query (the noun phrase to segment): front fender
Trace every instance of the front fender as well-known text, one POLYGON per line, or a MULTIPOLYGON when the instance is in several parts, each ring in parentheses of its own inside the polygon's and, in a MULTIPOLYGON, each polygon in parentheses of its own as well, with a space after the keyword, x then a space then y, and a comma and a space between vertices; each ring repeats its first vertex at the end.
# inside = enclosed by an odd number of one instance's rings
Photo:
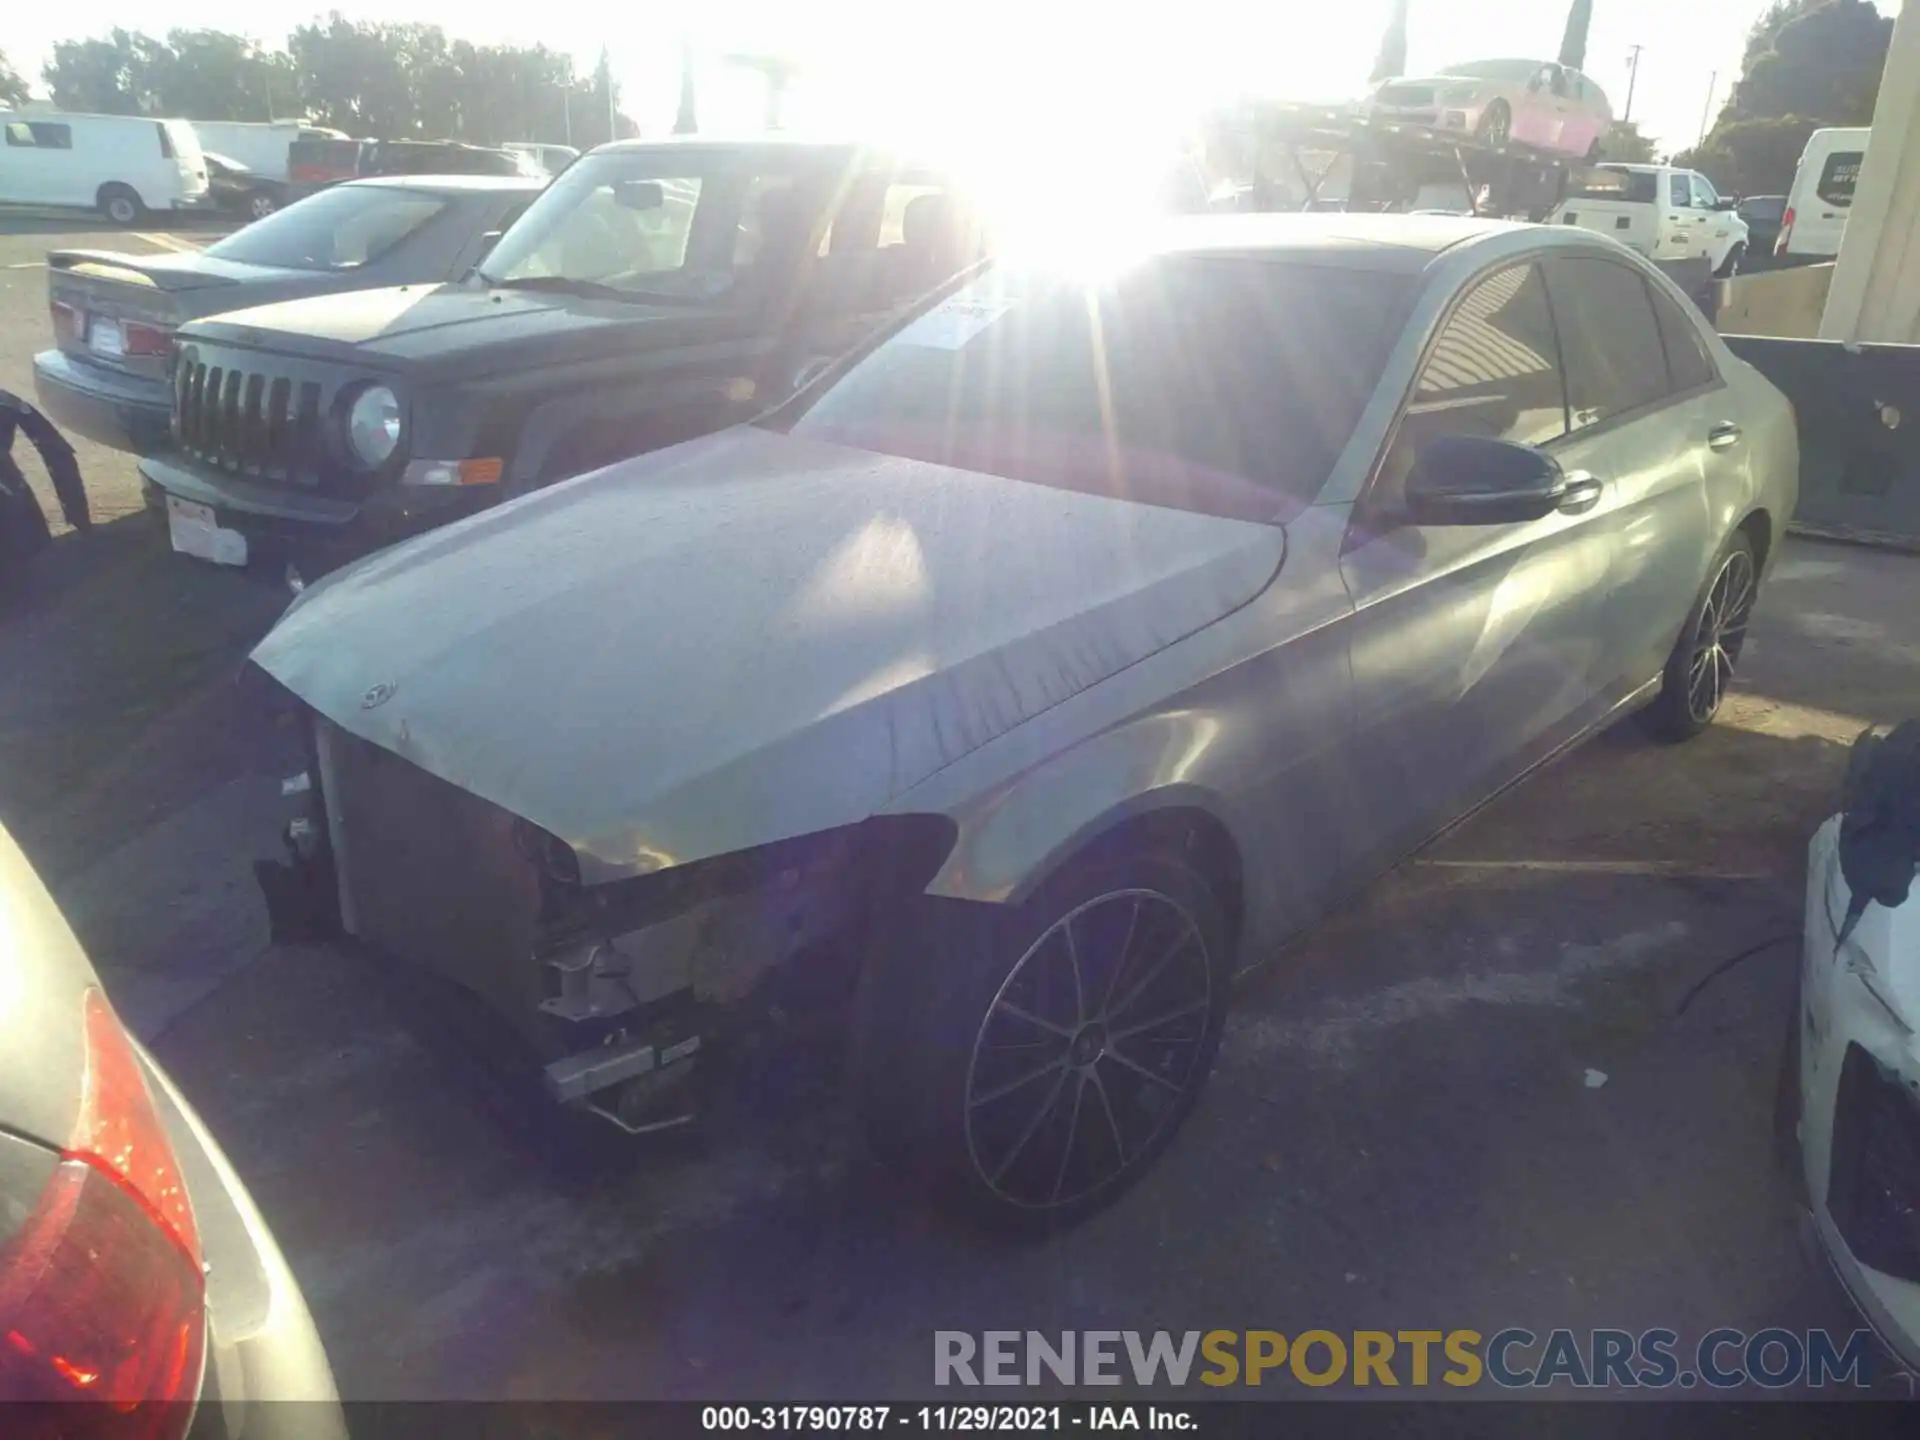
POLYGON ((1229 804, 1216 788, 1186 778, 1204 764, 1222 729, 1217 718, 1193 709, 1156 714, 1108 731, 1021 774, 954 813, 958 839, 926 891, 932 895, 1018 905, 1063 863, 1106 832, 1151 813, 1178 808, 1201 810, 1220 822, 1237 845, 1242 845, 1229 804))

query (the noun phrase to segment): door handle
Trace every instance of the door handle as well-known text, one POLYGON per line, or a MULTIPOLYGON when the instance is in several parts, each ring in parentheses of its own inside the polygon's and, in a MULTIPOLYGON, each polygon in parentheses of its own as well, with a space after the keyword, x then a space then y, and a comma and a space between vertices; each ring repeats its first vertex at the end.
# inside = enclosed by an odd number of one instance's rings
POLYGON ((1732 422, 1722 422, 1713 426, 1708 433, 1707 442, 1710 449, 1720 451, 1731 449, 1739 443, 1742 437, 1742 431, 1739 425, 1732 422))
POLYGON ((1556 508, 1565 514, 1579 514, 1591 509, 1597 504, 1603 493, 1603 481, 1587 472, 1573 471, 1566 474, 1559 489, 1556 508))

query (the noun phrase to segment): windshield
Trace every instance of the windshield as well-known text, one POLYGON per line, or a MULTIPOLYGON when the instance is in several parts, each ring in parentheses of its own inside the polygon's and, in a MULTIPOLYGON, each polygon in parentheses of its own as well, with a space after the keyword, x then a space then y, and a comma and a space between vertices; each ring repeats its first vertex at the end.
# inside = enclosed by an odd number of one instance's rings
POLYGON ((733 246, 719 246, 698 234, 700 217, 713 208, 714 191, 725 183, 699 153, 664 150, 605 154, 581 160, 551 184, 498 243, 484 267, 484 277, 495 284, 572 285, 602 293, 646 298, 709 299, 723 295, 732 285, 733 246))
POLYGON ((360 267, 389 251, 446 208, 447 200, 429 193, 385 185, 363 184, 327 189, 249 225, 206 249, 208 256, 243 263, 303 270, 344 270, 360 267))
POLYGON ((1297 264, 1196 257, 1155 259, 1098 288, 1056 276, 1001 267, 978 277, 897 331, 791 421, 792 434, 1073 489, 1088 489, 1239 518, 1272 519, 1313 500, 1353 432, 1403 320, 1412 282, 1398 275, 1297 264))

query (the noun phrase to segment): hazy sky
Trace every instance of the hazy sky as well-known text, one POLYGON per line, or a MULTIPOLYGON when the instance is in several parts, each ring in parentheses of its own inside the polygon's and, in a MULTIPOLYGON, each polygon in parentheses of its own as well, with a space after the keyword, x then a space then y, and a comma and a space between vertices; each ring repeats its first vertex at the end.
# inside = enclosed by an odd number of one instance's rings
MULTIPOLYGON (((915 121, 914 129, 965 125, 969 115, 1023 96, 1023 111, 1043 120, 1049 107, 1169 111, 1238 89, 1332 99, 1363 87, 1390 0, 1192 0, 1139 10, 1081 0, 976 0, 942 9, 890 0, 725 0, 703 5, 502 4, 497 0, 344 0, 335 8, 308 0, 91 0, 84 22, 64 18, 58 5, 9 4, 0 42, 15 67, 34 84, 55 40, 125 28, 162 32, 174 26, 228 28, 279 46, 290 29, 331 7, 353 18, 424 21, 476 42, 544 42, 590 67, 605 43, 629 110, 651 134, 669 123, 675 98, 675 49, 682 24, 702 58, 748 47, 789 52, 815 68, 814 83, 796 93, 790 120, 836 126, 915 121)), ((1596 0, 1586 67, 1623 113, 1627 99, 1629 46, 1643 45, 1632 115, 1669 148, 1695 141, 1714 71, 1716 106, 1736 74, 1746 31, 1768 0, 1596 0)), ((1554 55, 1563 29, 1567 0, 1412 0, 1408 68, 1428 71, 1465 58, 1554 55)), ((714 76, 703 84, 702 123, 720 127, 758 113, 746 78, 714 76)), ((1881 0, 1883 14, 1898 11, 1898 0, 1881 0)))

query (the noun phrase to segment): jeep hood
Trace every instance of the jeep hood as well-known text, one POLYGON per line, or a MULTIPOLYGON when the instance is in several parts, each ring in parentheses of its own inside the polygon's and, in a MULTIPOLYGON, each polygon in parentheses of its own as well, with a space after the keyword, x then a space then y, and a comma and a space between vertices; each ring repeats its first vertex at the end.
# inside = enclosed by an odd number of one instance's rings
POLYGON ((555 834, 573 847, 591 884, 858 822, 961 755, 1248 602, 1274 577, 1285 550, 1280 527, 1079 493, 744 426, 581 477, 404 543, 308 588, 252 658, 326 719, 555 834))
POLYGON ((464 283, 405 285, 294 299, 232 311, 195 322, 182 336, 369 365, 430 368, 445 362, 471 373, 500 368, 528 369, 555 361, 630 352, 646 331, 647 343, 671 344, 704 337, 726 313, 709 306, 660 306, 526 291, 483 288, 464 283))

